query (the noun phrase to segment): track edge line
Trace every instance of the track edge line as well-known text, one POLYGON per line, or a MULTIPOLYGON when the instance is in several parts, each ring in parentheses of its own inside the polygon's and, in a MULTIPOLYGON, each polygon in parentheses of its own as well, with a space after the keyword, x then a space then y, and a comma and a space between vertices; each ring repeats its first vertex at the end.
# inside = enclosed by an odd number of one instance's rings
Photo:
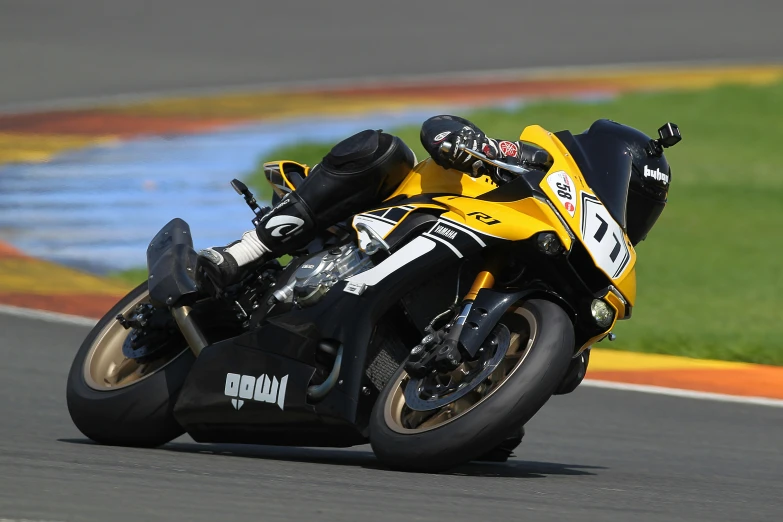
POLYGON ((48 311, 20 307, 2 304, 0 304, 0 314, 8 315, 22 318, 77 325, 82 326, 95 326, 97 319, 87 317, 48 311))
POLYGON ((783 400, 764 397, 750 396, 742 396, 718 393, 675 388, 671 388, 659 386, 635 384, 601 380, 588 378, 583 381, 581 385, 591 387, 621 391, 629 391, 669 396, 701 400, 758 405, 762 406, 783 408, 783 400))

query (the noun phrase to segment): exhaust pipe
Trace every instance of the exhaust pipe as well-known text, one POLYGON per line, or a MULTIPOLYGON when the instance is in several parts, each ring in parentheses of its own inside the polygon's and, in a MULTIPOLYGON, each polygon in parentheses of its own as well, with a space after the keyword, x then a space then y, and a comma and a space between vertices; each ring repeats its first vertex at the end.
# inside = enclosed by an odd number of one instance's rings
POLYGON ((207 340, 194 320, 191 316, 192 308, 188 306, 181 306, 172 309, 172 314, 183 336, 194 355, 198 357, 200 353, 208 344, 207 340))
MULTIPOLYGON (((308 387, 307 394, 308 399, 314 402, 320 401, 332 390, 337 383, 341 367, 343 352, 343 346, 339 345, 332 370, 323 383, 316 385, 312 385, 308 387)), ((334 350, 333 345, 323 342, 319 346, 328 353, 332 353, 334 350)))

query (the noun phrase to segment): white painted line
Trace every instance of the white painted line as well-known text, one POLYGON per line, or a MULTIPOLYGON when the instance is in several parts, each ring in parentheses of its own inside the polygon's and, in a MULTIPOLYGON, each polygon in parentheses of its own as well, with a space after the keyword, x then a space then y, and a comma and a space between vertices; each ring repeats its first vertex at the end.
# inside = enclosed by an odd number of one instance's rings
POLYGON ((654 394, 693 399, 757 405, 783 408, 783 400, 761 397, 741 396, 681 389, 647 385, 632 384, 590 379, 585 379, 581 385, 591 387, 623 391, 630 391, 654 394))
POLYGON ((73 315, 47 311, 4 305, 0 304, 0 314, 2 314, 29 319, 69 324, 92 327, 97 323, 97 319, 73 315))

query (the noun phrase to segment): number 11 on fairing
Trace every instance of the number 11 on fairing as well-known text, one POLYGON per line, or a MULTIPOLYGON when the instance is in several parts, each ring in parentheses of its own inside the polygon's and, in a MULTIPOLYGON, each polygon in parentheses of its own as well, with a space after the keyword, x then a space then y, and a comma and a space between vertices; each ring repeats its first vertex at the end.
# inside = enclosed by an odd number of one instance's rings
MULTIPOLYGON (((596 213, 595 218, 601 222, 601 224, 593 237, 598 243, 602 242, 605 235, 608 229, 608 223, 601 218, 601 216, 596 213)), ((612 250, 610 254, 610 259, 614 262, 617 258, 619 254, 621 246, 621 241, 614 232, 612 236, 615 242, 615 246, 612 250)))
POLYGON ((597 198, 582 192, 582 236, 584 244, 600 268, 606 272, 612 279, 616 279, 622 274, 630 259, 630 251, 625 243, 623 231, 601 202, 597 198))

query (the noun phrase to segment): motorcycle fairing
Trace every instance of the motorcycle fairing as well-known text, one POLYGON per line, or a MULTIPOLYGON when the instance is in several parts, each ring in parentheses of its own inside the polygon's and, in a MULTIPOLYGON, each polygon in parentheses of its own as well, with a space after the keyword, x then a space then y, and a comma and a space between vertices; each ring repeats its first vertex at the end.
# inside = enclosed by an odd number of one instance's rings
MULTIPOLYGON (((549 172, 530 171, 498 189, 488 182, 479 183, 465 175, 457 182, 453 171, 447 171, 427 160, 416 166, 399 190, 387 203, 427 206, 419 210, 437 214, 437 220, 430 219, 431 226, 416 228, 415 234, 448 247, 457 258, 464 258, 485 247, 525 241, 542 232, 554 231, 567 251, 568 264, 560 268, 561 274, 573 273, 576 279, 571 285, 584 286, 592 297, 607 297, 610 293, 609 286, 614 286, 623 296, 623 302, 607 299, 617 310, 617 318, 629 317, 635 294, 634 252, 622 230, 606 212, 601 202, 592 192, 565 148, 557 145, 556 138, 542 129, 527 128, 522 138, 532 142, 544 142, 555 162, 549 172), (558 186, 550 181, 552 176, 569 180, 570 212, 555 190, 558 186), (463 194, 413 194, 426 184, 434 190, 459 190, 463 194), (598 240, 604 236, 617 240, 612 244, 598 240)), ((393 229, 404 228, 406 220, 415 218, 418 212, 410 212, 392 227, 378 227, 383 234, 393 235, 393 229)), ((365 274, 361 281, 372 286, 371 274, 365 274)), ((421 247, 432 245, 415 238, 421 247)), ((371 210, 364 215, 372 215, 375 211, 371 210)), ((379 266, 374 273, 383 271, 379 266)))
MULTIPOLYGON (((355 216, 353 224, 358 236, 357 222, 369 226, 385 239, 392 236, 398 228, 404 228, 408 219, 421 219, 422 214, 440 217, 433 223, 431 218, 426 220, 431 226, 421 229, 424 236, 452 248, 458 258, 464 256, 458 245, 471 245, 471 238, 480 248, 507 241, 519 241, 527 239, 542 231, 554 231, 566 247, 570 249, 571 239, 569 233, 541 196, 535 198, 530 196, 542 194, 537 188, 532 188, 529 179, 520 179, 510 183, 511 189, 500 188, 482 193, 479 197, 448 195, 429 195, 428 202, 413 203, 410 197, 403 201, 408 204, 369 211, 355 216), (393 221, 387 218, 400 208, 399 218, 393 221)), ((418 170, 411 174, 415 182, 422 176, 418 170)), ((476 186, 468 184, 469 194, 476 186)), ((476 248, 467 248, 466 253, 472 253, 476 248)), ((442 172, 450 173, 441 168, 436 166, 442 172)), ((482 188, 487 188, 488 184, 481 184, 482 188)))
POLYGON ((548 231, 556 233, 564 247, 569 250, 572 241, 567 229, 552 211, 546 202, 533 198, 504 202, 496 202, 461 196, 437 197, 436 201, 446 205, 449 211, 441 216, 441 219, 448 219, 476 233, 499 240, 512 241, 524 241, 538 233, 548 231))
POLYGON ((421 195, 451 195, 458 194, 471 197, 476 197, 498 187, 488 176, 473 178, 457 170, 446 170, 435 163, 431 158, 428 158, 417 164, 389 198, 390 202, 397 198, 411 198, 421 195))
MULTIPOLYGON (((587 182, 571 152, 554 134, 537 125, 524 128, 520 140, 532 143, 548 152, 554 161, 547 173, 542 176, 532 171, 498 188, 488 176, 473 178, 461 172, 443 169, 431 159, 424 160, 415 167, 388 201, 406 202, 420 198, 447 208, 449 212, 442 215, 474 230, 509 241, 518 241, 530 238, 538 232, 554 231, 566 249, 572 249, 572 237, 582 243, 593 262, 620 292, 631 308, 635 300, 635 268, 636 254, 626 234, 607 208, 608 220, 601 209, 604 205, 587 182), (548 180, 551 176, 563 172, 574 184, 570 202, 573 208, 569 211, 548 180), (598 233, 602 223, 596 217, 597 212, 607 225, 607 231, 602 235, 598 233), (612 241, 611 248, 596 239, 596 235, 612 241), (619 242, 619 251, 614 254, 619 242)), ((619 310, 621 319, 625 312, 619 310)))
POLYGON ((356 232, 357 236, 361 236, 361 232, 357 226, 361 224, 370 227, 381 237, 385 239, 398 225, 404 221, 406 216, 416 208, 410 206, 405 205, 379 209, 355 215, 352 220, 352 226, 356 232))
POLYGON ((635 271, 636 253, 628 237, 587 182, 572 153, 560 140, 557 136, 537 125, 530 125, 523 130, 520 139, 534 143, 548 152, 555 161, 548 173, 566 172, 574 182, 574 215, 564 207, 557 193, 545 178, 539 186, 576 237, 585 247, 596 266, 604 273, 632 307, 636 297, 635 271), (619 241, 620 250, 613 261, 610 256, 619 241), (606 223, 607 230, 600 234, 601 220, 606 223), (611 248, 606 256, 605 244, 612 240, 611 248), (617 238, 608 233, 610 228, 614 228, 617 238), (627 261, 619 263, 627 255, 627 261))
MULTIPOLYGON (((196 441, 246 442, 275 444, 348 446, 360 443, 366 439, 366 421, 375 398, 380 390, 373 382, 368 372, 378 354, 367 352, 380 321, 409 292, 432 279, 435 273, 449 272, 458 261, 451 249, 424 237, 418 237, 380 263, 384 270, 370 275, 375 279, 360 296, 344 291, 353 278, 339 282, 314 306, 291 310, 268 318, 260 328, 207 347, 202 351, 182 389, 175 408, 175 417, 196 441), (271 403, 250 401, 237 410, 225 392, 226 377, 228 373, 257 377, 261 375, 288 376, 284 410, 271 403), (342 346, 343 353, 338 382, 322 401, 312 404, 303 399, 315 369, 315 347, 320 340, 328 340, 342 346), (294 424, 302 428, 296 436, 287 438, 281 426, 294 424), (430 243, 422 252, 422 241, 430 243)), ((453 297, 450 291, 440 309, 446 308, 453 297)), ((396 355, 399 364, 407 353, 396 355)))

